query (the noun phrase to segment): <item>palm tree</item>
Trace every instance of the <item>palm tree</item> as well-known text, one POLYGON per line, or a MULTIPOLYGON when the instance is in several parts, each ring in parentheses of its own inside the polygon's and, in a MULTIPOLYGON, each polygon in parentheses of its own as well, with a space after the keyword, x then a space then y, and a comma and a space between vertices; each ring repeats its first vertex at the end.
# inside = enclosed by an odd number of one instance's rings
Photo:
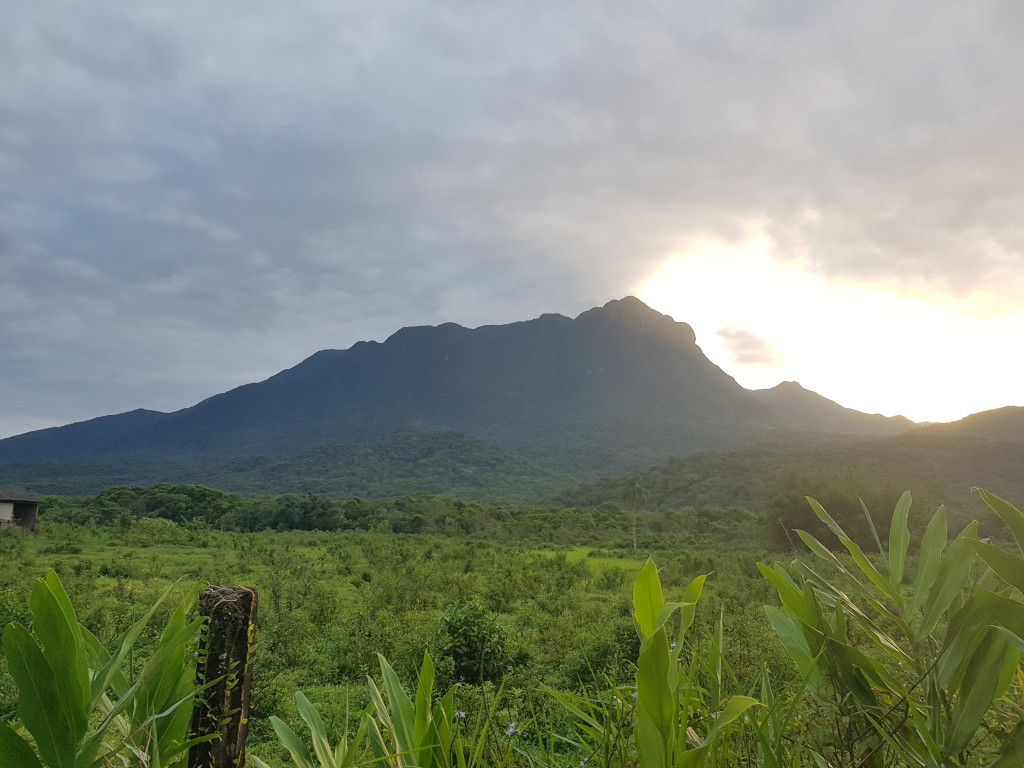
POLYGON ((637 476, 633 475, 628 478, 620 493, 620 500, 632 513, 632 527, 633 549, 635 554, 637 550, 637 533, 636 531, 638 512, 648 500, 648 491, 640 485, 637 476))

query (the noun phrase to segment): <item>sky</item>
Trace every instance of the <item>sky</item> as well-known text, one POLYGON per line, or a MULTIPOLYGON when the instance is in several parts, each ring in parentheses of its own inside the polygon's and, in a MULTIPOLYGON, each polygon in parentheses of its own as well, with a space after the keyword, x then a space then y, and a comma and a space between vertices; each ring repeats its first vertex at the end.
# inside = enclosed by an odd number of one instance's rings
POLYGON ((318 350, 385 338, 402 326, 456 322, 469 327, 528 319, 550 311, 570 316, 629 294, 694 327, 704 353, 746 387, 761 388, 791 379, 850 408, 942 422, 1003 405, 1023 405, 1021 342, 1024 331, 1024 6, 1014 0, 761 0, 561 0, 291 0, 89 0, 0 1, 0 437, 137 408, 172 411, 291 366, 318 350))

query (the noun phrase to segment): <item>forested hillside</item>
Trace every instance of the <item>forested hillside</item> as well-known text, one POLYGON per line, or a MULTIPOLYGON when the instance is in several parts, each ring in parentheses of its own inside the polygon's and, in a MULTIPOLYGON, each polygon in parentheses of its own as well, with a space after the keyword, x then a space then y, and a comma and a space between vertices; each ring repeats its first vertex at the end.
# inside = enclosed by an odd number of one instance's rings
POLYGON ((262 382, 244 385, 173 413, 140 410, 0 439, 0 476, 7 485, 29 486, 43 493, 89 493, 114 484, 201 483, 242 492, 312 491, 343 494, 382 495, 419 491, 451 493, 466 497, 536 501, 585 480, 642 470, 669 457, 786 441, 799 430, 834 435, 893 435, 914 426, 905 419, 859 413, 791 383, 756 392, 746 390, 705 356, 690 327, 628 296, 570 318, 549 314, 529 321, 470 329, 453 324, 401 329, 382 343, 364 341, 344 350, 324 350, 262 382))

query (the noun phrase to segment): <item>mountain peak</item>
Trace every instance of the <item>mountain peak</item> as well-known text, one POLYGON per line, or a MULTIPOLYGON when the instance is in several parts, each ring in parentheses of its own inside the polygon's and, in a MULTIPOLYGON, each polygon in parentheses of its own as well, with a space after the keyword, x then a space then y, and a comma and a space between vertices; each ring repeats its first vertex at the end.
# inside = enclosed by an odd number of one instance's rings
POLYGON ((696 336, 691 326, 683 322, 677 322, 671 317, 655 310, 634 296, 630 295, 620 299, 611 300, 601 307, 596 307, 580 314, 575 320, 587 323, 593 322, 612 327, 622 328, 636 332, 660 331, 677 337, 681 335, 685 346, 696 346, 696 336))
POLYGON ((661 318, 668 317, 653 309, 635 296, 629 295, 621 299, 614 299, 609 301, 601 307, 595 307, 583 313, 578 317, 589 316, 603 316, 616 318, 635 317, 654 317, 661 318))

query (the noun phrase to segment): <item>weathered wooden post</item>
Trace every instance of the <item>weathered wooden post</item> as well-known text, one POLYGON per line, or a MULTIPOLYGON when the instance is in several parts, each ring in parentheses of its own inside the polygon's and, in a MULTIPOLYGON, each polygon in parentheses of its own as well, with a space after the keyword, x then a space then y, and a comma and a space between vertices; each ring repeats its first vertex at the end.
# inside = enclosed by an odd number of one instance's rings
POLYGON ((196 684, 203 689, 196 697, 190 728, 190 739, 217 732, 217 739, 191 746, 187 768, 239 768, 244 764, 251 682, 251 654, 258 599, 256 590, 243 587, 210 586, 199 595, 200 613, 209 620, 200 642, 196 684))

